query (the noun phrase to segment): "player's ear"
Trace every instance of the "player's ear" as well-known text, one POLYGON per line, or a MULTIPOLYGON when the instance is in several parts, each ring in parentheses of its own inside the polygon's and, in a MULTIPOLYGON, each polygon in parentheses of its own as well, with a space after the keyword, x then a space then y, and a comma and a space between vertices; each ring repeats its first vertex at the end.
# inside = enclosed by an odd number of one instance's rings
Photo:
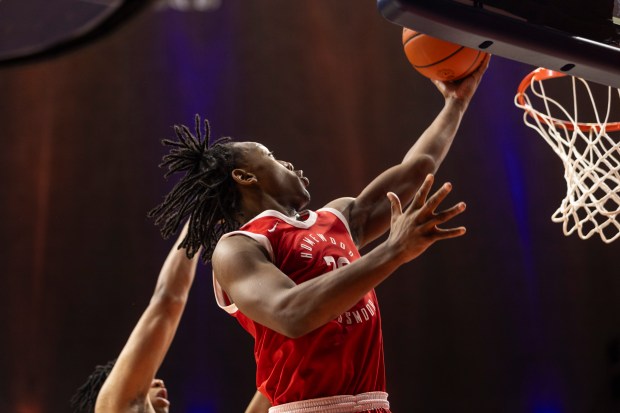
POLYGON ((231 173, 233 180, 237 183, 241 185, 249 185, 258 181, 255 175, 245 170, 240 168, 235 168, 231 173))

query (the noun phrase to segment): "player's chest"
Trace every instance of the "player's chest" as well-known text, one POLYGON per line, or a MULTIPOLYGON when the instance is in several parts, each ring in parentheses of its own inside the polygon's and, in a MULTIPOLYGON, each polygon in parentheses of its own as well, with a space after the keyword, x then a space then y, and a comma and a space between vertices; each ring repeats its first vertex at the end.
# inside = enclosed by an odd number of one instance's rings
POLYGON ((359 253, 348 232, 318 227, 305 230, 289 231, 284 231, 276 242, 274 254, 276 260, 275 264, 295 281, 300 282, 331 271, 349 264, 359 258, 359 253))

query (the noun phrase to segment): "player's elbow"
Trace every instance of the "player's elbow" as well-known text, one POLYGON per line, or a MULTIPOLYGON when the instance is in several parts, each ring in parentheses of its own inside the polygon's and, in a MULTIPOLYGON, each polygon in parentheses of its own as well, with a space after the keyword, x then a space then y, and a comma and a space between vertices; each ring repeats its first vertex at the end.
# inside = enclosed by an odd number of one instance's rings
POLYGON ((155 306, 169 313, 174 313, 179 312, 183 310, 187 302, 187 294, 175 293, 163 289, 155 292, 151 300, 150 306, 155 306))
POLYGON ((279 333, 289 338, 295 339, 302 336, 306 333, 306 329, 303 324, 303 320, 298 315, 294 314, 294 310, 290 311, 286 309, 277 309, 273 312, 276 316, 272 328, 279 333))
POLYGON ((280 326, 282 327, 278 329, 278 333, 279 333, 286 337, 291 339, 295 339, 300 337, 304 335, 304 334, 298 331, 296 327, 292 326, 280 326))
POLYGON ((244 301, 241 305, 249 311, 254 310, 255 319, 254 320, 287 337, 294 339, 305 335, 331 320, 329 308, 318 300, 301 290, 300 284, 289 288, 283 288, 271 294, 268 300, 259 295, 254 295, 254 301, 244 301))
POLYGON ((425 154, 417 156, 414 160, 413 159, 410 163, 409 169, 413 172, 420 175, 420 176, 424 177, 428 174, 434 174, 438 169, 440 164, 440 160, 431 155, 425 154))
POLYGON ((282 324, 279 333, 289 338, 294 339, 304 336, 312 330, 303 325, 299 323, 291 323, 282 324))
POLYGON ((293 339, 301 337, 309 333, 317 328, 322 324, 311 311, 306 311, 303 306, 294 306, 281 307, 276 310, 277 318, 277 330, 280 334, 293 339))

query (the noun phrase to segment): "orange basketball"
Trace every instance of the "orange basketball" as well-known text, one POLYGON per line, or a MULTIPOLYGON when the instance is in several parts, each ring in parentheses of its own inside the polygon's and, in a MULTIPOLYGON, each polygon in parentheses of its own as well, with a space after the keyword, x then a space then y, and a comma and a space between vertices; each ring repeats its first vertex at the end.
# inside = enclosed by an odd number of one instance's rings
POLYGON ((413 67, 423 75, 431 79, 445 81, 453 81, 465 77, 474 71, 480 64, 487 54, 478 50, 466 47, 426 35, 407 28, 403 28, 402 40, 405 53, 407 58, 413 67))

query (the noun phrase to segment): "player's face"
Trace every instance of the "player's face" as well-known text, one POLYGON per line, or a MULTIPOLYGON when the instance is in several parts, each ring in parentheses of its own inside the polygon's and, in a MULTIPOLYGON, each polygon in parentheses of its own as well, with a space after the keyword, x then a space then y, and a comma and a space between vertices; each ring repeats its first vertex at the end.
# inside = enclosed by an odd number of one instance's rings
POLYGON ((296 170, 293 165, 289 162, 277 159, 271 151, 262 144, 254 142, 244 142, 235 144, 240 150, 241 158, 238 166, 253 174, 257 180, 257 185, 267 198, 275 201, 278 205, 300 211, 307 205, 310 200, 310 195, 307 189, 309 185, 309 181, 303 174, 303 170, 296 170))
POLYGON ((156 413, 168 413, 169 411, 170 402, 168 401, 168 397, 167 390, 162 380, 156 379, 152 382, 149 392, 149 398, 152 405, 156 413))

